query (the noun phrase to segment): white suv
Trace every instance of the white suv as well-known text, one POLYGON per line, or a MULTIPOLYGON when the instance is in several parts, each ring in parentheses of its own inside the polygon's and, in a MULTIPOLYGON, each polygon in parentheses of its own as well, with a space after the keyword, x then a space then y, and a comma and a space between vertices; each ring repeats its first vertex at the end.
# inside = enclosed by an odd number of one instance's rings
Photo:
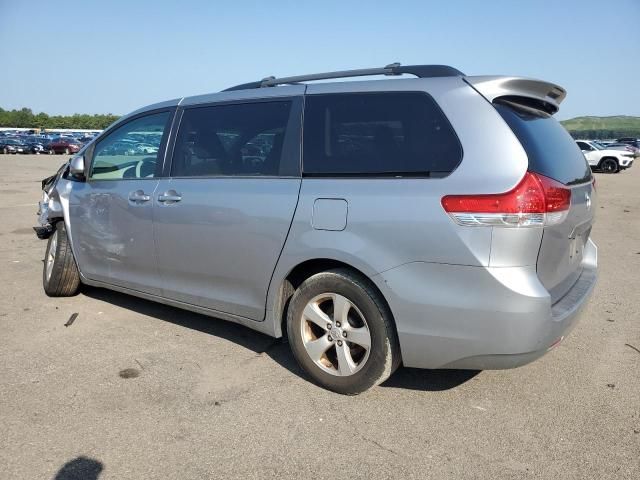
POLYGON ((582 151, 589 164, 592 168, 600 170, 607 173, 616 173, 624 169, 630 168, 633 163, 634 154, 630 152, 626 152, 618 150, 609 149, 605 146, 595 141, 581 140, 575 141, 582 151))

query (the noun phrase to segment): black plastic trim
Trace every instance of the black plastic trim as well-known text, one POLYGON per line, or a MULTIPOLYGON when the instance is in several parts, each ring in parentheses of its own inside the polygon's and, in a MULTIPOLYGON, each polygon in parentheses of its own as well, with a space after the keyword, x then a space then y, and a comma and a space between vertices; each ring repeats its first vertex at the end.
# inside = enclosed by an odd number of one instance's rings
POLYGON ((230 87, 221 91, 230 91, 271 87, 285 84, 290 85, 305 81, 311 81, 325 79, 336 79, 354 77, 378 75, 384 75, 393 76, 407 74, 413 75, 419 78, 460 77, 466 76, 461 71, 453 67, 446 65, 413 65, 403 66, 399 64, 390 64, 385 67, 379 68, 361 69, 311 74, 282 78, 268 77, 262 80, 250 82, 230 87))
POLYGON ((404 74, 410 74, 420 78, 428 78, 449 77, 464 76, 464 73, 453 67, 446 65, 411 65, 407 66, 392 67, 393 72, 397 75, 404 74))

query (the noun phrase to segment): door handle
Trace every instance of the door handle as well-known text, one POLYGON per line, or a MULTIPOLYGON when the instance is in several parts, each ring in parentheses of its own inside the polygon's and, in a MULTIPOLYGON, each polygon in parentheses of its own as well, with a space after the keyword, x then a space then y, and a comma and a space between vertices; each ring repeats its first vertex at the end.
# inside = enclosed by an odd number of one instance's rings
POLYGON ((150 195, 145 194, 143 190, 136 190, 138 191, 130 192, 128 199, 132 202, 141 203, 143 203, 148 201, 151 199, 150 195))
POLYGON ((182 196, 174 190, 170 190, 158 196, 158 201, 160 202, 169 204, 178 202, 182 200, 182 196))

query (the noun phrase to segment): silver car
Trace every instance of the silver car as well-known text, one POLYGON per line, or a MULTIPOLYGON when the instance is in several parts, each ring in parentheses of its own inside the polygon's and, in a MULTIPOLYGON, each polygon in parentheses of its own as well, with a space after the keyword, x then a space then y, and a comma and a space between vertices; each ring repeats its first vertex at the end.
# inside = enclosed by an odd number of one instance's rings
POLYGON ((44 290, 50 296, 74 295, 82 284, 112 289, 241 324, 274 337, 287 337, 295 358, 312 380, 333 391, 354 395, 386 380, 400 364, 420 368, 499 369, 516 367, 535 360, 560 342, 572 329, 596 282, 597 250, 590 237, 597 202, 591 171, 578 146, 553 117, 567 92, 545 81, 503 76, 466 76, 450 66, 392 66, 285 78, 271 77, 213 94, 177 99, 146 107, 118 120, 44 183, 37 235, 48 240, 43 276, 44 290), (386 78, 330 83, 313 81, 385 74, 386 78), (152 150, 136 148, 136 143, 156 145, 152 150), (117 145, 133 145, 126 155, 117 145))

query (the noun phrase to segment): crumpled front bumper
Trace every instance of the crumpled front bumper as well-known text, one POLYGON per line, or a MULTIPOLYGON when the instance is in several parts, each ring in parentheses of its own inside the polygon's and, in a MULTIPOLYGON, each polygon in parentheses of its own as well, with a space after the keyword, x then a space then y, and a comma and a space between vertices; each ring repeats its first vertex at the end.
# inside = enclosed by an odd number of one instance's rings
POLYGON ((47 192, 43 192, 43 200, 38 203, 38 210, 37 214, 38 218, 38 226, 33 227, 36 234, 39 239, 46 239, 50 236, 53 231, 53 226, 49 220, 49 200, 47 192))
POLYGON ((38 238, 42 239, 46 239, 50 236, 54 229, 54 223, 51 219, 56 219, 63 218, 62 206, 60 204, 58 193, 56 189, 58 181, 68 166, 68 162, 61 166, 55 174, 42 180, 42 199, 38 204, 37 216, 39 225, 33 228, 38 238))

